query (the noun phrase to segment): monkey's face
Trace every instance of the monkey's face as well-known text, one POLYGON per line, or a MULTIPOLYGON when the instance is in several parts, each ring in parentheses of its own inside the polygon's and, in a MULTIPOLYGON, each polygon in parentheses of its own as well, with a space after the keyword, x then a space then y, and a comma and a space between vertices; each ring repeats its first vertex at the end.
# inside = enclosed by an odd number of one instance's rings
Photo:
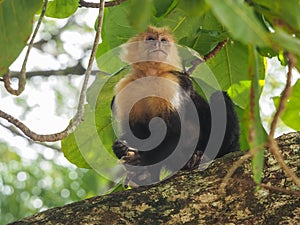
POLYGON ((123 61, 134 64, 144 62, 157 62, 167 64, 178 67, 180 66, 180 61, 176 44, 173 37, 167 29, 163 28, 149 27, 146 31, 132 38, 122 47, 121 58, 123 61))
POLYGON ((168 57, 171 53, 172 44, 168 37, 166 35, 162 35, 155 33, 148 33, 144 38, 141 48, 142 48, 140 53, 141 53, 143 58, 144 56, 147 60, 152 61, 159 61, 166 62, 168 57))

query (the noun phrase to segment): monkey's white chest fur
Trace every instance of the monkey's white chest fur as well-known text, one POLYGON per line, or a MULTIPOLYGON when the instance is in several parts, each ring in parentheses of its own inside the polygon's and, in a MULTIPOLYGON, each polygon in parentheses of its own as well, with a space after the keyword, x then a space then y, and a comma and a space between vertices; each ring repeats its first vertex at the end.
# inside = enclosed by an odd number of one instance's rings
POLYGON ((178 83, 170 79, 162 77, 153 76, 149 76, 136 79, 125 78, 119 82, 116 88, 116 93, 114 105, 114 115, 118 121, 128 121, 128 119, 133 122, 146 119, 144 118, 152 118, 157 116, 166 117, 169 113, 173 111, 177 111, 181 110, 181 104, 184 97, 182 89, 178 83))

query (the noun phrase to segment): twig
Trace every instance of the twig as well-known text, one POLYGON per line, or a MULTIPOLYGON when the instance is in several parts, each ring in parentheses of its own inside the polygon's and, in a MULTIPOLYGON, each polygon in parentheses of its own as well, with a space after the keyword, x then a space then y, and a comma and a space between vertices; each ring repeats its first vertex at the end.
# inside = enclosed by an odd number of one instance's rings
POLYGON ((104 8, 104 0, 100 0, 101 7, 99 9, 98 22, 97 29, 93 46, 89 61, 88 67, 86 71, 84 81, 80 95, 77 112, 73 120, 66 129, 58 133, 53 134, 41 135, 34 132, 30 130, 27 126, 17 119, 6 113, 0 110, 0 116, 20 129, 24 134, 30 138, 35 141, 45 142, 46 141, 51 142, 61 140, 67 136, 71 133, 76 129, 83 119, 84 105, 86 97, 86 93, 88 82, 92 67, 95 57, 98 44, 100 39, 102 26, 103 22, 104 8))
POLYGON ((289 53, 286 54, 286 55, 288 59, 288 69, 286 85, 283 91, 283 93, 277 110, 272 121, 269 135, 268 142, 269 148, 271 152, 275 157, 279 164, 282 168, 286 175, 286 176, 290 177, 297 186, 300 187, 300 180, 297 176, 286 164, 280 152, 279 153, 279 148, 274 138, 276 126, 280 115, 285 108, 286 102, 290 94, 291 90, 291 88, 292 70, 296 63, 293 55, 289 53))
MULTIPOLYGON (((99 8, 100 6, 100 4, 98 3, 87 2, 83 0, 80 0, 79 3, 80 7, 93 8, 99 8)), ((111 7, 116 6, 122 3, 123 2, 127 1, 125 0, 117 0, 113 1, 105 2, 105 7, 111 7)))
POLYGON ((206 61, 214 57, 227 43, 229 39, 228 38, 223 41, 218 43, 216 47, 210 52, 203 57, 204 60, 206 61))
POLYGON ((228 38, 223 41, 218 43, 216 47, 210 52, 203 57, 203 59, 199 58, 198 58, 191 62, 192 66, 187 72, 188 74, 192 74, 193 72, 199 64, 203 62, 203 60, 206 61, 212 58, 227 44, 228 40, 228 38))
MULTIPOLYGON (((65 68, 67 69, 50 70, 34 71, 27 72, 26 74, 27 79, 33 77, 39 76, 41 77, 58 76, 77 75, 84 75, 86 70, 81 64, 82 63, 78 63, 77 65, 70 67, 65 68)), ((11 71, 11 78, 18 77, 19 73, 20 72, 15 71, 11 71)), ((99 73, 106 73, 99 70, 92 70, 91 73, 91 75, 95 75, 99 73)))
POLYGON ((288 69, 286 85, 283 91, 282 97, 281 97, 278 108, 275 114, 270 127, 270 131, 269 136, 273 138, 274 138, 277 124, 280 114, 284 111, 286 103, 291 91, 291 84, 292 74, 292 70, 295 65, 295 61, 294 57, 290 54, 288 52, 287 57, 289 61, 288 64, 288 69))
POLYGON ((39 29, 45 14, 48 3, 48 0, 45 0, 44 3, 40 16, 35 29, 31 38, 30 42, 29 42, 27 51, 22 65, 21 72, 19 79, 18 88, 19 89, 15 90, 10 86, 10 75, 9 71, 5 76, 4 74, 4 85, 7 91, 12 94, 17 96, 21 94, 24 91, 26 83, 26 67, 30 52, 32 48, 34 41, 39 29))
POLYGON ((267 189, 271 190, 272 191, 281 192, 285 194, 292 195, 296 195, 294 196, 300 197, 300 191, 296 191, 288 190, 284 188, 272 186, 265 184, 260 184, 261 187, 267 189))
POLYGON ((13 126, 5 126, 5 125, 0 123, 0 127, 1 126, 6 129, 10 131, 13 134, 21 137, 25 139, 30 143, 28 144, 38 144, 45 147, 52 149, 58 152, 61 152, 61 149, 58 147, 51 145, 49 145, 45 143, 39 142, 35 142, 30 139, 19 131, 13 126))

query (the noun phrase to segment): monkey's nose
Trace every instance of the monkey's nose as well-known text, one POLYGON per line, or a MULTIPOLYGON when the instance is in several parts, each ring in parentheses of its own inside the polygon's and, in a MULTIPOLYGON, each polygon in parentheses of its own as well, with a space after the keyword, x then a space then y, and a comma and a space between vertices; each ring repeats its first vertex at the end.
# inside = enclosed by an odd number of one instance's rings
POLYGON ((162 43, 159 41, 155 41, 155 47, 156 47, 160 49, 162 47, 162 43))

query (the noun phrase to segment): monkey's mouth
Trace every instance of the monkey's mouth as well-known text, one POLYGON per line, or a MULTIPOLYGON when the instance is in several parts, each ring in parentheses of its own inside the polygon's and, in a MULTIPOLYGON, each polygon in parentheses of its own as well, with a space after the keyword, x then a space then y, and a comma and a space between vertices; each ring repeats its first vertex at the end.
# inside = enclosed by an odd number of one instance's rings
POLYGON ((161 54, 161 53, 166 56, 168 55, 168 53, 161 49, 156 49, 149 52, 151 55, 152 53, 161 54))

